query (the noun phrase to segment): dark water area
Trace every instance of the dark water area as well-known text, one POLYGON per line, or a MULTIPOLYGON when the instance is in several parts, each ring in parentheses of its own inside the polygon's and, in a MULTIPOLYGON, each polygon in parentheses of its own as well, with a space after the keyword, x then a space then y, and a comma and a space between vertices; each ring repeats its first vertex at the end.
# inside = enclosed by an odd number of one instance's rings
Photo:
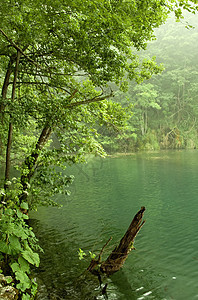
POLYGON ((93 158, 85 165, 78 165, 66 171, 75 175, 75 181, 71 188, 71 197, 58 197, 58 202, 64 206, 60 208, 41 208, 31 215, 31 223, 44 251, 41 255, 41 263, 39 268, 34 271, 40 286, 40 293, 37 299, 106 299, 101 295, 97 278, 88 277, 83 273, 90 261, 88 255, 86 260, 80 261, 77 252, 80 247, 86 252, 91 251, 98 253, 109 237, 113 237, 111 244, 107 246, 104 256, 110 253, 112 249, 124 234, 134 216, 141 206, 146 206, 145 216, 146 222, 135 240, 136 251, 132 251, 121 271, 108 278, 107 295, 110 300, 116 299, 127 300, 157 299, 169 300, 198 299, 198 151, 167 151, 129 155, 105 159, 93 158))

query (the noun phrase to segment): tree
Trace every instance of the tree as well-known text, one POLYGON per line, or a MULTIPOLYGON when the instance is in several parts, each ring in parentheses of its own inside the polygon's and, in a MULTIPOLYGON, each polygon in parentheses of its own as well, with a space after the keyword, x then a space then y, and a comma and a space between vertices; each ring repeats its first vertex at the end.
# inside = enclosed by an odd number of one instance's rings
MULTIPOLYGON (((19 133, 27 127, 30 122, 36 123, 38 137, 29 153, 26 153, 26 157, 21 173, 20 181, 24 192, 20 199, 27 199, 27 189, 31 180, 36 171, 42 167, 46 170, 47 165, 76 159, 76 154, 80 154, 80 150, 100 152, 100 147, 95 141, 93 127, 97 120, 111 123, 112 117, 108 116, 112 110, 112 104, 104 100, 112 96, 112 91, 107 87, 110 81, 121 84, 125 77, 134 78, 138 81, 149 77, 159 69, 153 61, 143 62, 141 67, 130 47, 144 48, 147 40, 151 39, 153 35, 153 28, 159 26, 166 18, 166 8, 160 5, 155 1, 149 5, 131 2, 87 1, 82 5, 77 1, 65 2, 58 0, 43 2, 31 1, 3 2, 1 37, 2 35, 1 50, 2 64, 5 75, 2 89, 1 112, 2 123, 7 126, 8 134, 7 142, 2 142, 1 151, 5 151, 3 144, 7 147, 6 152, 6 163, 4 187, 6 190, 10 175, 11 146, 13 130, 19 133), (59 140, 59 148, 45 150, 45 146, 53 132, 59 140), (12 96, 9 87, 12 82, 12 96), (43 152, 48 159, 44 159, 43 152), (75 152, 75 156, 69 154, 75 152), (155 8, 155 12, 151 8, 155 8)), ((17 138, 17 133, 15 133, 15 145, 17 138)))
POLYGON ((186 29, 184 24, 174 23, 174 19, 171 19, 160 29, 158 41, 158 45, 154 43, 150 45, 150 51, 157 51, 158 61, 164 62, 165 70, 161 76, 152 81, 159 94, 158 100, 162 109, 158 113, 157 122, 150 124, 152 129, 157 131, 158 140, 162 147, 181 148, 190 147, 192 148, 196 146, 197 142, 196 121, 197 123, 197 112, 196 105, 197 99, 195 90, 197 89, 197 72, 196 67, 197 58, 194 53, 195 49, 197 46, 197 35, 198 33, 196 24, 197 16, 187 15, 186 18, 191 26, 195 26, 194 28, 186 29))
POLYGON ((19 287, 24 294, 30 287, 30 283, 26 277, 29 269, 19 259, 22 252, 25 263, 38 264, 38 260, 32 250, 31 230, 24 234, 27 229, 24 220, 28 217, 24 213, 30 208, 36 208, 39 195, 43 204, 54 202, 48 199, 55 192, 67 192, 67 186, 73 179, 69 176, 62 176, 55 166, 64 167, 66 163, 73 163, 83 160, 85 153, 105 154, 99 142, 97 129, 103 124, 115 127, 122 127, 126 117, 125 111, 120 104, 116 104, 109 100, 114 95, 109 82, 114 82, 119 88, 124 88, 128 79, 140 82, 149 78, 160 70, 153 59, 140 62, 133 49, 146 49, 146 43, 154 37, 154 29, 164 23, 170 11, 175 11, 176 17, 181 17, 181 8, 193 11, 197 9, 196 1, 185 1, 173 2, 153 0, 148 3, 144 1, 104 0, 81 1, 77 0, 40 0, 2 0, 0 16, 1 23, 0 34, 0 55, 2 92, 0 102, 1 137, 0 150, 1 160, 5 162, 5 174, 3 179, 1 192, 3 224, 12 223, 16 225, 8 232, 4 230, 6 226, 2 225, 2 244, 0 250, 3 254, 2 259, 7 262, 19 283, 19 287), (11 167, 19 167, 18 178, 11 179, 11 167), (22 269, 23 264, 23 277, 27 279, 26 287, 22 286, 18 272, 22 269), (16 235, 18 225, 21 229, 21 235, 16 235), (44 196, 44 186, 47 186, 47 192, 44 196), (12 252, 8 246, 12 244, 12 252))
POLYGON ((156 30, 157 39, 149 44, 146 52, 142 53, 143 58, 155 54, 157 58, 158 63, 163 63, 165 69, 160 75, 154 76, 148 82, 144 82, 140 85, 134 85, 133 81, 129 85, 128 92, 122 95, 121 102, 125 102, 126 94, 128 99, 134 103, 133 110, 133 115, 129 122, 131 129, 124 140, 121 145, 125 144, 127 147, 126 151, 130 151, 135 148, 144 149, 175 148, 184 148, 188 147, 193 148, 197 146, 198 137, 196 128, 197 126, 197 86, 197 72, 196 68, 197 58, 195 54, 195 50, 197 46, 197 15, 185 15, 185 19, 193 28, 186 29, 185 23, 176 23, 173 16, 162 26, 156 30))

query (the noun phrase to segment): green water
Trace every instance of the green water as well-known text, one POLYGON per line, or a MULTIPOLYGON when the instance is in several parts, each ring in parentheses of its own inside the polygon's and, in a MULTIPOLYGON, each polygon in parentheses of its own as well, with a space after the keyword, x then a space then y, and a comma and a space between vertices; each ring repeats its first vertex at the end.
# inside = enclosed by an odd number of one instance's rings
MULTIPOLYGON (((76 179, 71 189, 72 193, 70 197, 59 197, 58 202, 64 205, 61 209, 53 208, 41 208, 37 213, 32 215, 32 223, 45 253, 41 257, 41 266, 35 273, 40 283, 41 290, 38 299, 105 299, 100 294, 97 279, 85 279, 82 274, 91 260, 79 261, 76 253, 79 247, 85 250, 99 251, 109 238, 113 236, 112 247, 123 235, 135 214, 142 205, 146 207, 145 218, 146 222, 137 237, 135 243, 136 251, 132 251, 121 270, 108 279, 107 295, 109 300, 116 299, 175 299, 179 300, 198 299, 198 150, 193 151, 168 151, 156 153, 147 153, 103 159, 91 159, 87 165, 74 167, 72 171, 76 179)), ((106 255, 112 250, 109 245, 106 250, 106 255)))

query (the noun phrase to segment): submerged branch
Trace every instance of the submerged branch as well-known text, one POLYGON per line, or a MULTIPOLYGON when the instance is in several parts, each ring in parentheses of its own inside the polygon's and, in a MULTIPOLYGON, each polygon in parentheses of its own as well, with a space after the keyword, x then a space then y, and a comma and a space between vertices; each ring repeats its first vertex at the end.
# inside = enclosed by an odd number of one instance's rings
POLYGON ((145 221, 142 220, 145 209, 145 207, 141 207, 141 208, 137 213, 133 219, 128 229, 123 237, 120 241, 119 245, 115 247, 115 248, 104 262, 100 263, 101 256, 105 248, 109 242, 110 242, 111 238, 109 239, 102 249, 97 260, 92 260, 87 270, 94 274, 97 273, 103 273, 107 275, 110 275, 120 270, 128 256, 131 251, 131 250, 135 249, 133 245, 135 238, 142 227, 144 225, 145 221), (96 271, 96 266, 97 268, 99 264, 101 266, 100 267, 98 271, 96 271))

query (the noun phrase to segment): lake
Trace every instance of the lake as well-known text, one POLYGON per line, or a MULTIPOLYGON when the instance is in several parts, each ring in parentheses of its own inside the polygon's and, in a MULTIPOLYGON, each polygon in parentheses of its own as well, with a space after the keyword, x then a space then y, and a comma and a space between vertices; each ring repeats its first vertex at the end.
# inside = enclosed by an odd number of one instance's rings
POLYGON ((70 189, 71 196, 58 196, 57 201, 63 208, 41 208, 35 213, 31 214, 31 223, 44 251, 41 255, 41 266, 33 272, 41 288, 37 299, 105 299, 101 292, 97 278, 88 277, 84 272, 92 259, 87 255, 85 260, 78 260, 78 249, 82 248, 88 255, 88 251, 98 253, 111 235, 113 241, 106 247, 103 257, 107 256, 122 237, 134 216, 142 205, 146 207, 144 218, 146 222, 136 238, 135 243, 136 250, 131 252, 121 270, 105 280, 108 282, 107 293, 109 300, 118 299, 125 300, 132 299, 168 299, 198 299, 198 151, 164 151, 148 153, 140 153, 103 159, 97 158, 90 158, 87 164, 74 166, 64 171, 75 175, 75 180, 70 189))

